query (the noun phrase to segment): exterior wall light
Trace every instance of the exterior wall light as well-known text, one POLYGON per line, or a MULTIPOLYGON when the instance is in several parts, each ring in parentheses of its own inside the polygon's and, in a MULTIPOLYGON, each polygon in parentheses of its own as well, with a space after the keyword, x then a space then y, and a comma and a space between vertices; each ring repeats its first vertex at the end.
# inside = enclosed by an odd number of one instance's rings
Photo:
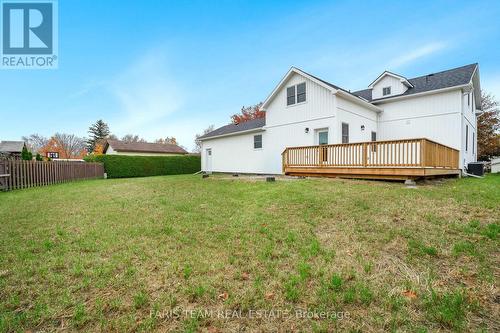
POLYGON ((364 131, 365 129, 365 125, 361 125, 361 130, 364 131))
POLYGON ((306 134, 309 133, 309 128, 307 127, 306 126, 305 131, 306 134))

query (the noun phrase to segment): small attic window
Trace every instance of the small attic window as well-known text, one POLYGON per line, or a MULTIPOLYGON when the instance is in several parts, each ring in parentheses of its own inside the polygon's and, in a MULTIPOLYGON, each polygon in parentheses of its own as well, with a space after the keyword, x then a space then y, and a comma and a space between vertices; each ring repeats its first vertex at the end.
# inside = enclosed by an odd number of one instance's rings
POLYGON ((391 87, 384 87, 383 90, 383 96, 390 95, 391 93, 391 87))

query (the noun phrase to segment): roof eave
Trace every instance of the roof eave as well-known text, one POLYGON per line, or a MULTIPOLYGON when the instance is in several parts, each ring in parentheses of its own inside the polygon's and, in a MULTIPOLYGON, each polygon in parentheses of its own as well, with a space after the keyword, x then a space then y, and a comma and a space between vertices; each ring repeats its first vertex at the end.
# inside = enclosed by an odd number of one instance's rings
POLYGON ((357 103, 368 108, 373 111, 380 112, 384 111, 383 110, 362 98, 360 97, 353 96, 353 95, 348 93, 341 90, 336 91, 336 95, 340 95, 345 98, 355 103, 357 103))
POLYGON ((243 131, 238 131, 224 134, 211 136, 207 137, 201 137, 197 139, 200 141, 204 141, 212 139, 220 138, 225 137, 238 135, 242 134, 246 134, 254 132, 265 131, 264 125, 263 127, 260 127, 247 130, 243 131))
POLYGON ((368 87, 369 89, 373 89, 374 85, 379 81, 385 76, 388 75, 396 78, 400 80, 400 82, 408 86, 409 87, 413 87, 413 86, 406 78, 402 76, 391 72, 386 70, 375 79, 368 87))
POLYGON ((475 68, 472 75, 471 74, 471 79, 469 83, 470 84, 474 87, 474 93, 476 97, 475 100, 476 105, 476 109, 481 110, 482 108, 482 100, 480 82, 479 66, 480 65, 476 64, 475 68))
POLYGON ((273 99, 292 74, 295 73, 303 76, 323 87, 329 90, 334 94, 337 90, 321 81, 304 72, 298 68, 292 66, 270 94, 263 103, 261 108, 264 112, 268 105, 273 99))
POLYGON ((413 94, 403 95, 399 95, 387 98, 380 99, 376 100, 372 100, 371 103, 378 103, 391 102, 391 101, 421 96, 434 94, 449 91, 461 89, 470 86, 469 82, 466 84, 449 87, 439 89, 431 90, 413 94))

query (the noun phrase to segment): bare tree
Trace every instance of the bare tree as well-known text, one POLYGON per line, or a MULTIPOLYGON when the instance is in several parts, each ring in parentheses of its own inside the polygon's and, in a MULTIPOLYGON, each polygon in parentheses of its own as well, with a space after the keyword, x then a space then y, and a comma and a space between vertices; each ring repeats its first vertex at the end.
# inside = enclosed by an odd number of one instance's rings
POLYGON ((211 125, 205 129, 202 134, 196 134, 195 141, 195 145, 194 152, 196 153, 200 153, 201 151, 201 142, 199 139, 200 137, 213 131, 214 129, 214 125, 211 125))
POLYGON ((146 140, 142 138, 141 138, 137 135, 129 134, 127 134, 121 138, 121 141, 132 143, 139 142, 146 142, 146 140))
POLYGON ((82 152, 86 147, 86 140, 73 134, 57 133, 53 137, 57 143, 63 151, 66 158, 76 157, 80 156, 82 152))
POLYGON ((43 147, 47 144, 49 140, 45 137, 39 134, 35 133, 28 136, 23 136, 22 139, 26 144, 28 148, 28 150, 35 154, 43 147))

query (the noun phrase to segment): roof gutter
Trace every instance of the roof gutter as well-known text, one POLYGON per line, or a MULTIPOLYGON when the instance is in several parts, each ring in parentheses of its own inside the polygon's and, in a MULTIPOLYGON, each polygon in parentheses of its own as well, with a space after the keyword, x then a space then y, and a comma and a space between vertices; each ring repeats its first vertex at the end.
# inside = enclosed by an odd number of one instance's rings
POLYGON ((372 100, 371 103, 377 104, 378 103, 393 102, 391 101, 397 100, 428 95, 440 93, 448 91, 456 90, 465 88, 471 85, 467 84, 464 84, 462 85, 461 85, 450 87, 439 89, 427 91, 419 93, 412 94, 399 96, 396 96, 388 98, 376 100, 372 100))
POLYGON ((204 141, 213 139, 220 138, 237 135, 250 133, 254 132, 265 131, 264 127, 257 127, 259 128, 255 128, 247 130, 234 132, 225 134, 217 135, 212 136, 203 138, 203 137, 198 138, 199 141, 204 141))
POLYGON ((376 106, 364 100, 359 97, 353 96, 352 94, 345 92, 342 90, 338 90, 333 94, 338 95, 339 95, 355 103, 359 104, 368 108, 371 110, 378 112, 382 112, 383 110, 376 106))

